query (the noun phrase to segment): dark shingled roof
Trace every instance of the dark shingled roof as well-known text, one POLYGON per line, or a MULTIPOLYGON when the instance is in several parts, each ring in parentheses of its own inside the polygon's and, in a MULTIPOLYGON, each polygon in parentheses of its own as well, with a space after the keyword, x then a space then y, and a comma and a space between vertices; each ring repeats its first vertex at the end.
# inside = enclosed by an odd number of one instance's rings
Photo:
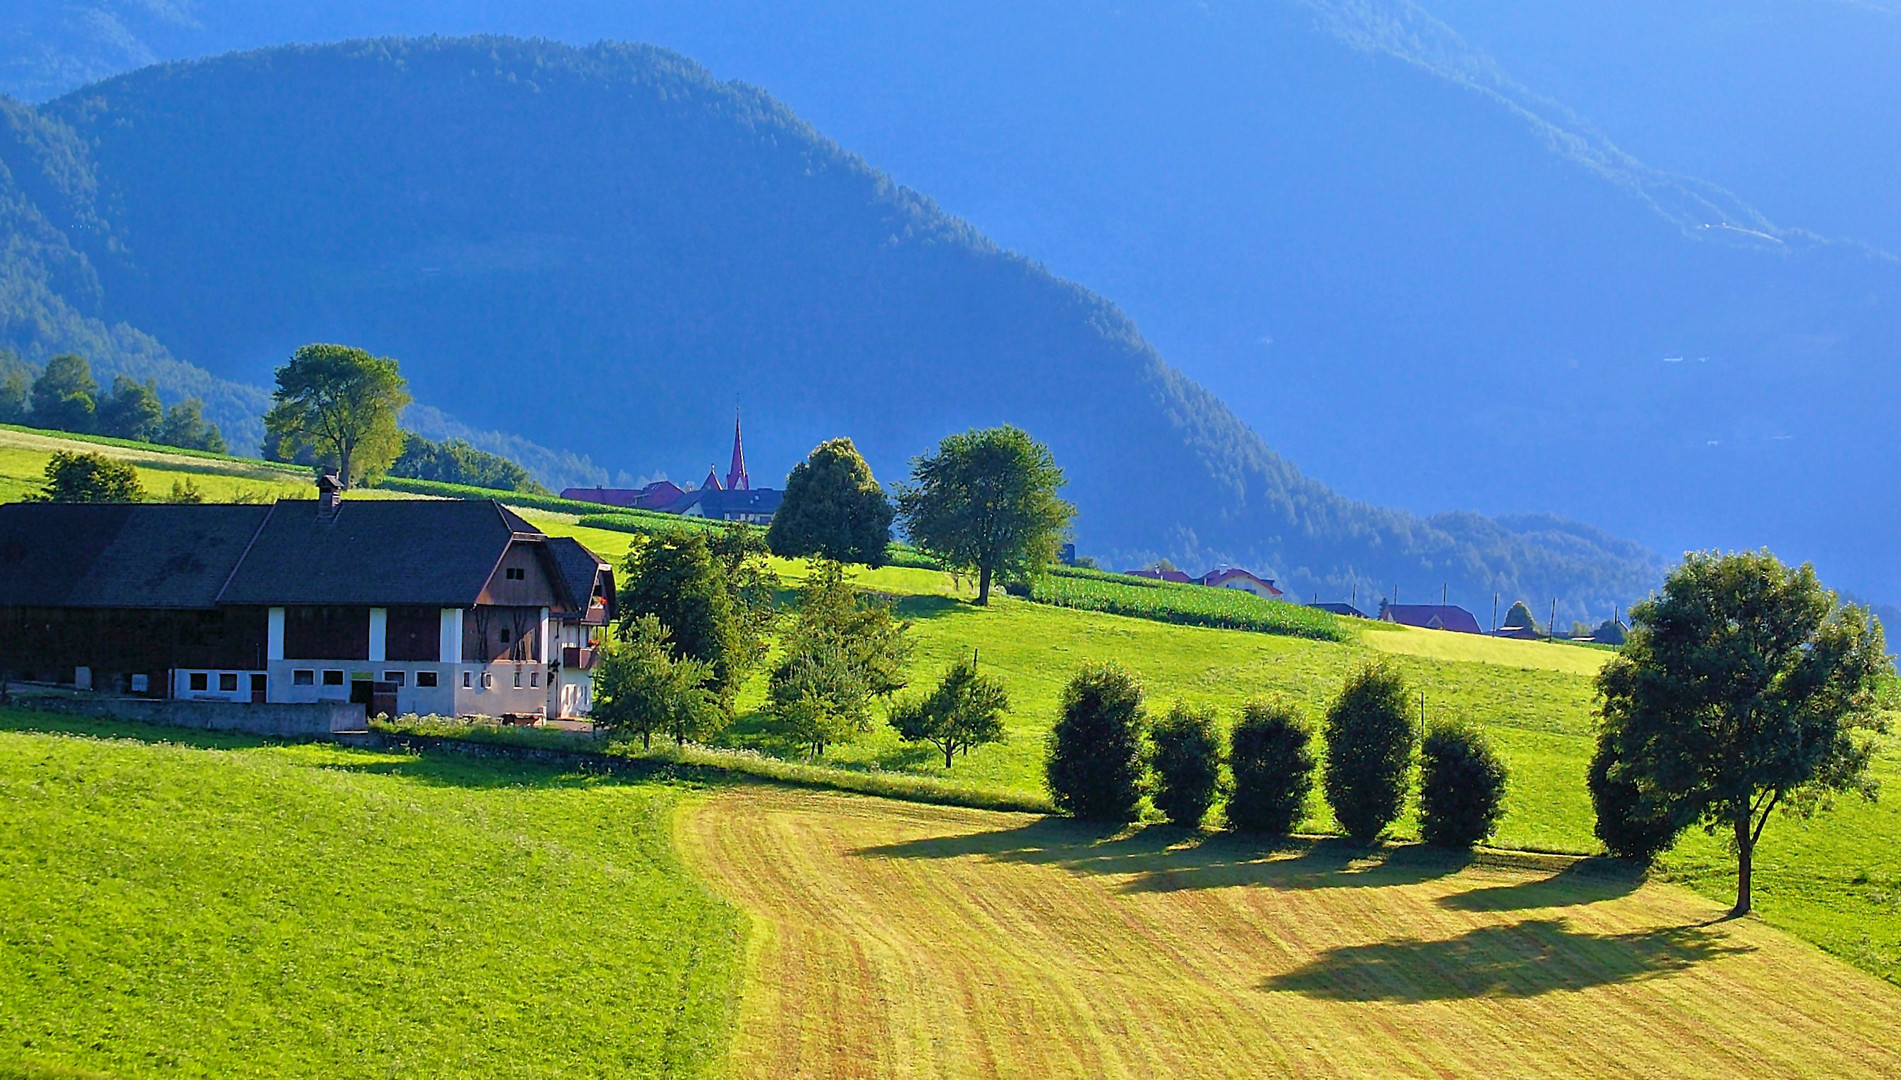
POLYGON ((424 500, 345 500, 334 517, 320 521, 315 501, 283 501, 276 503, 250 551, 219 598, 221 603, 243 605, 369 605, 468 606, 480 594, 517 532, 540 538, 540 531, 494 501, 424 500))
MULTIPOLYGON (((553 557, 568 595, 577 606, 573 614, 584 614, 598 574, 612 569, 608 563, 578 541, 569 537, 554 537, 545 542, 553 557)), ((614 599, 610 596, 607 601, 611 605, 614 599)))
POLYGON ((1412 626, 1448 630, 1457 632, 1479 634, 1482 630, 1473 614, 1455 605, 1410 605, 1384 604, 1381 610, 1380 620, 1412 626))
POLYGON ((159 505, 14 503, 0 506, 0 606, 107 608, 210 608, 271 508, 260 505, 159 505))

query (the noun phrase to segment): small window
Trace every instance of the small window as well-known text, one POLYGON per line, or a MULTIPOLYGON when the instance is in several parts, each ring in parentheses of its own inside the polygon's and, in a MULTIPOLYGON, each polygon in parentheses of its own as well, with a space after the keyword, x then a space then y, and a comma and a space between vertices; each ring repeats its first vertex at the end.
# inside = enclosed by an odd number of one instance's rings
POLYGON ((339 669, 327 669, 323 671, 323 685, 328 686, 342 686, 344 683, 344 672, 339 669))
POLYGON ((130 681, 130 685, 132 693, 145 693, 149 692, 149 675, 142 673, 131 675, 130 681))
POLYGON ((506 569, 505 576, 506 580, 525 580, 525 568, 511 567, 506 569))
POLYGON ((203 691, 208 690, 209 682, 209 678, 208 673, 192 673, 189 677, 189 689, 193 691, 203 691))
POLYGON ((383 674, 383 682, 391 684, 400 687, 406 685, 406 673, 402 671, 385 671, 383 674))
POLYGON ((500 641, 507 644, 511 639, 511 632, 509 628, 504 627, 499 630, 500 637, 500 641))
POLYGON ((513 674, 513 686, 518 689, 522 687, 522 672, 520 668, 516 668, 513 674))
POLYGON ((462 684, 463 688, 470 688, 472 684, 472 672, 464 671, 462 675, 462 684))
POLYGON ((530 679, 531 686, 536 687, 540 687, 540 673, 539 669, 531 670, 530 679))
POLYGON ((419 688, 428 687, 438 687, 438 673, 431 671, 418 671, 416 677, 416 684, 419 688))
POLYGON ((489 672, 483 672, 481 676, 481 686, 484 690, 493 688, 493 674, 489 672))
POLYGON ((221 692, 235 692, 238 688, 238 677, 236 673, 221 673, 219 676, 219 688, 221 692))
POLYGON ((310 686, 315 684, 315 671, 311 669, 295 669, 293 673, 293 686, 310 686))

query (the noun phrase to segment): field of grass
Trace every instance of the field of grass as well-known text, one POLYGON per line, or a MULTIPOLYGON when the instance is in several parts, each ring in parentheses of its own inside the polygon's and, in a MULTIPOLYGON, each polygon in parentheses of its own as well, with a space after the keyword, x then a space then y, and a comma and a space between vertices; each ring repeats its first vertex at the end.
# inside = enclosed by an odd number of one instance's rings
POLYGON ((0 1003, 0 1074, 214 1077, 694 1076, 717 1071, 728 1043, 742 932, 737 914, 684 871, 673 848, 674 813, 689 791, 674 784, 614 782, 494 761, 370 752, 320 745, 269 745, 257 740, 0 710, 0 1003))
POLYGON ((1552 858, 1483 855, 1474 864, 1408 847, 1370 858, 1333 840, 1268 852, 1227 839, 1156 827, 1120 835, 1057 819, 899 804, 851 796, 734 788, 694 807, 679 829, 688 861, 752 918, 733 1064, 736 1077, 1415 1077, 1888 1077, 1901 1074, 1896 990, 1755 921, 1716 922, 1721 906, 1680 888, 1552 858))
MULTIPOLYGON (((898 795, 915 779, 919 794, 938 799, 962 791, 978 802, 1035 805, 1044 798, 1039 764, 1061 686, 1084 660, 1118 660, 1140 674, 1157 709, 1178 698, 1231 711, 1255 693, 1281 694, 1317 719, 1347 673, 1368 659, 1389 658, 1424 697, 1428 716, 1465 715, 1483 724, 1514 774, 1498 843, 1519 848, 1584 853, 1597 850, 1582 778, 1591 743, 1592 676, 1609 653, 1562 644, 1491 639, 1354 622, 1353 640, 1333 642, 1188 626, 1038 604, 999 594, 987 610, 970 605, 970 591, 940 571, 894 566, 857 574, 859 585, 893 597, 915 624, 914 688, 931 684, 956 657, 975 650, 986 670, 1003 678, 1014 700, 1006 744, 978 749, 946 772, 929 749, 901 744, 886 727, 827 753, 821 771, 839 785, 898 795)), ((1765 918, 1891 980, 1901 982, 1901 739, 1886 740, 1875 767, 1890 796, 1872 807, 1855 799, 1810 822, 1774 820, 1758 853, 1757 907, 1765 918)), ((819 781, 757 711, 764 698, 764 678, 756 678, 741 697, 742 719, 711 757, 736 749, 728 765, 760 775, 783 769, 786 780, 819 781)), ((257 464, 139 452, 149 488, 168 486, 171 473, 239 490, 276 476, 290 494, 309 494, 302 475, 250 474, 257 464)), ((1720 901, 1733 889, 1733 865, 1722 842, 1695 832, 1664 860, 1663 872, 1720 901)), ((33 488, 50 450, 73 443, 0 429, 0 499, 33 488)), ((633 538, 627 531, 589 528, 580 517, 523 507, 523 514, 552 533, 578 536, 605 556, 618 559, 633 538)), ((1325 830, 1332 822, 1316 798, 1308 827, 1325 830)), ((779 561, 778 569, 792 583, 804 576, 803 563, 779 561)), ((1401 821, 1397 835, 1412 836, 1411 821, 1401 821)))

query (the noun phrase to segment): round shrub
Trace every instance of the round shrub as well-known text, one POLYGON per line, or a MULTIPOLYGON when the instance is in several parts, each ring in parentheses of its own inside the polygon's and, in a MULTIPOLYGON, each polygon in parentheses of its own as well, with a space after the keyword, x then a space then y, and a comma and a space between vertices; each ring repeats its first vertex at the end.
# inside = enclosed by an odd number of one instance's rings
POLYGON ((1507 777, 1505 768, 1480 730, 1460 720, 1434 723, 1422 744, 1419 809, 1422 838, 1431 845, 1466 849, 1493 835, 1500 816, 1507 777))
POLYGON ((1088 664, 1071 680, 1062 693, 1060 715, 1049 737, 1045 771, 1053 802, 1059 811, 1079 818, 1128 822, 1137 816, 1142 780, 1142 750, 1145 722, 1142 689, 1133 675, 1118 664, 1088 664))
POLYGON ((780 506, 767 532, 767 543, 774 554, 782 557, 813 556, 877 567, 885 564, 894 508, 850 438, 836 438, 820 444, 788 475, 780 506))
POLYGON ((1351 839, 1371 843, 1400 815, 1416 739, 1406 711, 1406 688, 1398 673, 1384 664, 1368 664, 1350 676, 1327 715, 1325 731, 1327 762, 1322 787, 1336 819, 1351 839))
POLYGON ((1673 845, 1684 826, 1648 797, 1617 768, 1615 740, 1610 730, 1600 730, 1587 775, 1587 784, 1595 811, 1595 834, 1613 855, 1647 864, 1673 845))
POLYGON ((1212 804, 1219 789, 1221 752, 1213 708, 1192 708, 1178 701, 1151 730, 1152 766, 1155 776, 1154 804, 1172 824, 1189 828, 1198 827, 1212 804))
POLYGON ((1290 705, 1258 698, 1246 703, 1230 734, 1229 762, 1234 784, 1226 811, 1230 829, 1277 835, 1290 834, 1302 820, 1316 762, 1311 749, 1311 731, 1299 712, 1290 705))

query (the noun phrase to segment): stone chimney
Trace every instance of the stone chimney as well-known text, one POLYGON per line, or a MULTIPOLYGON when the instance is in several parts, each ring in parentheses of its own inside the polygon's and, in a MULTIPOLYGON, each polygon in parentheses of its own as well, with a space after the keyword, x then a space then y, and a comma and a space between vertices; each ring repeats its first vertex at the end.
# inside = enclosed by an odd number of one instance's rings
POLYGON ((317 510, 318 521, 331 521, 337 517, 342 503, 342 485, 336 474, 325 472, 318 477, 317 484, 319 494, 317 510))

